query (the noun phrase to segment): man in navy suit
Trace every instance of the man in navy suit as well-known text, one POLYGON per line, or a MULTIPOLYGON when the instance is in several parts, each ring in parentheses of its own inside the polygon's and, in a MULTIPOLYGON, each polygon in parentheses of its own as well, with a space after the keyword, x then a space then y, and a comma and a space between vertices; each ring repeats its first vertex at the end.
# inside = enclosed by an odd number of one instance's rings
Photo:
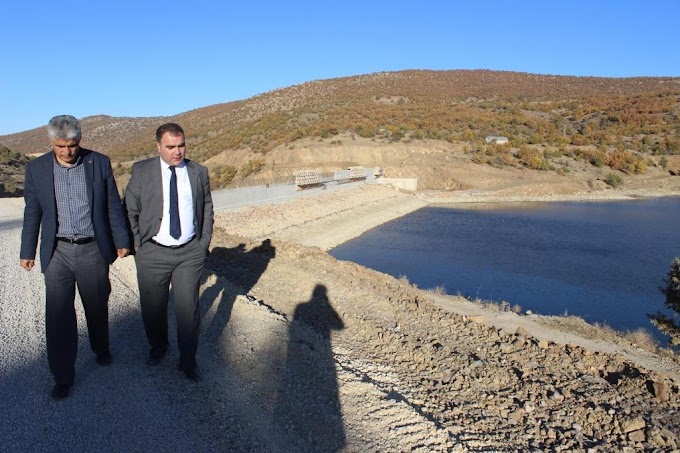
POLYGON ((173 290, 179 352, 179 368, 189 380, 196 381, 200 379, 197 369, 196 356, 200 326, 199 297, 200 280, 212 235, 213 225, 213 206, 207 168, 185 158, 186 152, 185 133, 177 123, 165 123, 156 130, 158 156, 135 163, 132 168, 131 178, 125 193, 127 213, 134 238, 135 254, 142 315, 150 349, 147 364, 154 367, 161 362, 169 347, 167 310, 170 284, 173 290))
POLYGON ((46 288, 46 336, 48 363, 55 380, 51 395, 56 401, 68 397, 74 380, 78 338, 77 322, 74 304, 76 284, 81 297, 87 322, 90 344, 99 365, 108 366, 112 360, 109 348, 108 301, 111 290, 109 278, 109 266, 116 258, 128 255, 130 247, 130 237, 123 208, 113 175, 111 164, 107 156, 80 147, 81 127, 77 119, 69 115, 60 115, 51 119, 46 128, 53 150, 27 164, 24 191, 25 207, 20 254, 20 265, 29 272, 34 266, 39 232, 40 236, 40 260, 46 288))

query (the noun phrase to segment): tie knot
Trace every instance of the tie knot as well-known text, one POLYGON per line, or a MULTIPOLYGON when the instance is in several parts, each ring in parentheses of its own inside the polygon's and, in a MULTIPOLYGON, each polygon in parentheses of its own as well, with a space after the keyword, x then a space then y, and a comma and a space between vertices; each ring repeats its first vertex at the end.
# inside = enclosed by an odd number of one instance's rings
POLYGON ((173 173, 175 173, 176 166, 169 166, 170 171, 173 173))

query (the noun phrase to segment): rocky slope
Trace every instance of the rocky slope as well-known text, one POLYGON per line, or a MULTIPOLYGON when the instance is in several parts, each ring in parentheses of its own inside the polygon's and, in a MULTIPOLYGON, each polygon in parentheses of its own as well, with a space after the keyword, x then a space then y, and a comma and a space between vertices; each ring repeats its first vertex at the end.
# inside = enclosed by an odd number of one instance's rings
POLYGON ((318 248, 296 244, 293 230, 308 231, 309 225, 336 214, 324 214, 321 207, 336 213, 347 209, 351 199, 358 200, 357 208, 388 196, 379 189, 377 195, 327 194, 320 200, 303 199, 291 205, 266 206, 219 214, 217 224, 221 227, 213 243, 207 292, 224 287, 221 308, 228 288, 233 295, 232 312, 237 309, 249 312, 250 323, 232 324, 232 315, 220 341, 241 377, 253 385, 246 391, 258 396, 266 407, 272 397, 297 414, 289 428, 300 435, 308 434, 311 443, 321 450, 376 451, 513 451, 524 450, 547 451, 675 450, 680 444, 680 369, 674 362, 652 357, 650 369, 626 355, 580 347, 581 342, 556 330, 549 336, 534 330, 531 323, 494 325, 493 315, 463 314, 453 297, 445 307, 432 296, 393 278, 348 262, 340 262, 318 248), (256 311, 267 314, 268 322, 254 315, 256 311), (272 373, 276 374, 278 383, 271 388, 272 373))

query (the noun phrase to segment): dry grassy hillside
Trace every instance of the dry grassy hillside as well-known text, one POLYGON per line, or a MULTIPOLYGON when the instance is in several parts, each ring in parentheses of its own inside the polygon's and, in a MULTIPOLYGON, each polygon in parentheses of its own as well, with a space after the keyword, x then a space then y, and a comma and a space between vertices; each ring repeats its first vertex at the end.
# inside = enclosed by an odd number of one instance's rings
MULTIPOLYGON (((117 118, 98 116, 83 119, 84 145, 107 153, 118 164, 117 174, 123 178, 131 161, 154 153, 153 132, 162 121, 175 120, 185 127, 192 158, 210 165, 215 187, 226 186, 239 180, 289 176, 303 165, 334 170, 347 165, 383 166, 393 176, 419 176, 425 188, 452 189, 467 187, 453 172, 454 165, 473 163, 466 171, 514 174, 519 169, 528 169, 570 179, 583 163, 592 166, 595 174, 613 172, 622 176, 646 174, 650 168, 666 170, 673 155, 680 154, 680 78, 607 78, 558 76, 479 70, 427 71, 417 70, 379 73, 310 82, 265 93, 246 100, 200 108, 169 118, 117 118), (503 146, 484 143, 488 135, 506 136, 510 142, 503 146)), ((26 154, 45 149, 44 129, 0 137, 0 142, 12 150, 26 154)))

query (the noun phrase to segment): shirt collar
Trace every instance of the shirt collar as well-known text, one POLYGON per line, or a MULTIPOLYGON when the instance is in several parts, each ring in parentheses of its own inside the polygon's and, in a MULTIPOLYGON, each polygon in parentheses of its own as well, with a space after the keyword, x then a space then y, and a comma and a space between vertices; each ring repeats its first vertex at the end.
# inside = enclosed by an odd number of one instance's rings
POLYGON ((79 153, 76 160, 73 164, 69 166, 66 166, 62 165, 57 159, 53 152, 53 159, 54 165, 56 165, 60 167, 65 169, 77 167, 83 163, 83 159, 82 154, 80 151, 79 153))
MULTIPOLYGON (((159 157, 159 158, 161 165, 162 170, 166 170, 166 169, 170 168, 170 165, 166 163, 163 159, 159 157)), ((180 164, 175 167, 178 168, 183 168, 186 166, 185 162, 186 162, 185 158, 180 164)))

